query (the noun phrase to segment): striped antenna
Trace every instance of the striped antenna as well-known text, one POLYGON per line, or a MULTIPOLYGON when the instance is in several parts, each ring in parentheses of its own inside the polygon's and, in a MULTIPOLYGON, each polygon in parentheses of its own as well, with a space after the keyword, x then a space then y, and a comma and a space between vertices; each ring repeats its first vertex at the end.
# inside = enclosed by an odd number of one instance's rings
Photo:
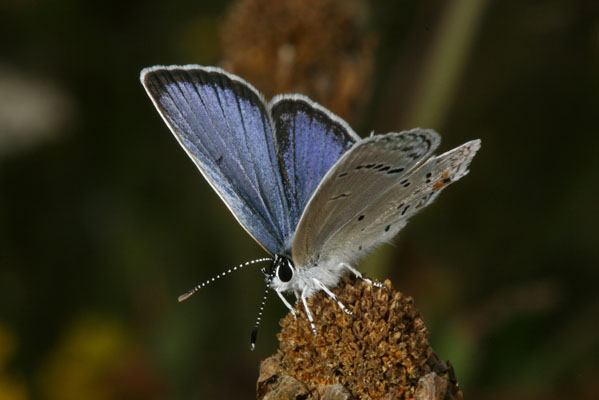
POLYGON ((178 297, 178 301, 181 302, 185 300, 204 287, 213 282, 230 273, 247 266, 250 265, 261 262, 265 262, 267 261, 272 262, 272 258, 261 258, 254 260, 248 261, 232 268, 226 271, 221 273, 214 277, 196 286, 190 290, 183 294, 178 297))
POLYGON ((261 303, 257 319, 254 327, 252 330, 250 342, 250 350, 254 351, 257 337, 258 331, 260 324, 263 311, 267 298, 269 291, 270 287, 267 283, 267 286, 261 303))
POLYGON ((261 322, 261 318, 270 288, 271 288, 272 281, 274 277, 274 273, 272 274, 268 273, 266 269, 262 267, 261 271, 265 275, 266 279, 266 288, 259 310, 258 316, 255 324, 251 334, 250 345, 250 350, 254 351, 259 327, 261 322))

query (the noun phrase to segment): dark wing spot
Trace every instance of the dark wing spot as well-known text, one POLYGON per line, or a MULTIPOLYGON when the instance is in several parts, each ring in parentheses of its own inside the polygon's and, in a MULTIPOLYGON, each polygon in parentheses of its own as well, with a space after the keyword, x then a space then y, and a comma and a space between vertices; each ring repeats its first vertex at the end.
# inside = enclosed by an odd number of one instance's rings
POLYGON ((369 164, 364 167, 365 168, 369 169, 375 166, 375 164, 369 164))
POLYGON ((446 184, 450 182, 451 182, 451 178, 446 178, 444 179, 443 179, 442 183, 446 184))
POLYGON ((387 174, 391 174, 400 173, 404 171, 404 168, 402 167, 394 169, 388 171, 387 174))
POLYGON ((401 209, 404 205, 403 201, 402 203, 400 203, 397 207, 398 210, 401 209))
POLYGON ((339 173, 338 178, 344 177, 345 176, 349 174, 346 172, 345 172, 340 174, 339 173))
POLYGON ((402 216, 405 215, 410 206, 411 205, 407 205, 401 213, 402 216))
POLYGON ((359 221, 363 220, 365 216, 364 215, 360 215, 358 218, 358 222, 359 221))
POLYGON ((431 171, 430 173, 429 171, 426 175, 426 177, 427 179, 431 177, 432 175, 431 171))
POLYGON ((386 167, 380 169, 380 172, 389 170, 390 168, 390 166, 386 166, 386 167))
POLYGON ((358 248, 359 251, 363 250, 362 249, 362 245, 359 245, 358 248))
POLYGON ((360 165, 354 168, 357 170, 358 170, 364 167, 363 165, 360 165))
POLYGON ((340 194, 330 198, 329 200, 336 200, 342 198, 349 197, 350 193, 342 193, 340 194))
POLYGON ((385 231, 388 232, 390 228, 391 225, 387 225, 385 228, 385 231))
POLYGON ((430 147, 431 143, 427 136, 423 135, 419 135, 418 137, 430 147))

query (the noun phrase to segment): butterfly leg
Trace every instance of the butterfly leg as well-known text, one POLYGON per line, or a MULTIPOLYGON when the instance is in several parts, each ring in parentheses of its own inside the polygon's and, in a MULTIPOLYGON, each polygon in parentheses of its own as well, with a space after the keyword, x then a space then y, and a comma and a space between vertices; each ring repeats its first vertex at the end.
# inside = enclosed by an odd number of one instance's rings
POLYGON ((307 297, 306 294, 308 287, 306 286, 303 290, 302 292, 301 299, 303 303, 304 307, 314 335, 316 336, 317 332, 315 327, 313 318, 311 313, 308 307, 306 300, 307 297))
POLYGON ((353 316, 353 313, 345 307, 343 303, 339 301, 335 294, 331 291, 321 282, 317 279, 313 277, 313 280, 317 286, 321 289, 335 301, 344 312, 348 314, 353 316))
POLYGON ((383 284, 379 282, 373 281, 371 279, 363 277, 363 275, 357 270, 348 264, 344 263, 339 264, 346 268, 350 271, 357 277, 376 287, 377 287, 381 288, 385 286, 383 284))
POLYGON ((283 295, 281 291, 277 289, 278 290, 275 290, 277 294, 288 309, 289 309, 295 320, 297 320, 297 316, 293 308, 287 300, 283 295))

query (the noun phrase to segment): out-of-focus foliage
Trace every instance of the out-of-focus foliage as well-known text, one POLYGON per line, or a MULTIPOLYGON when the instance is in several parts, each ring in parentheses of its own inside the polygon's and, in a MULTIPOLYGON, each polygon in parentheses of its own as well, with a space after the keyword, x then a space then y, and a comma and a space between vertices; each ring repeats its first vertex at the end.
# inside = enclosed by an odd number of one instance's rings
POLYGON ((599 307, 598 184, 599 166, 597 124, 599 69, 597 6, 590 0, 458 1, 302 1, 298 0, 91 2, 61 0, 46 2, 8 0, 0 4, 0 398, 12 400, 45 399, 97 399, 252 398, 260 361, 276 349, 277 322, 286 310, 277 300, 268 302, 256 352, 248 351, 248 342, 264 283, 259 270, 244 270, 177 305, 176 297, 191 286, 243 261, 263 256, 263 252, 240 228, 173 139, 137 81, 140 69, 155 64, 217 64, 243 76, 269 97, 280 91, 300 91, 338 112, 362 135, 424 126, 440 131, 444 150, 478 137, 484 145, 472 164, 471 174, 443 194, 435 204, 411 221, 394 243, 375 252, 361 267, 381 279, 388 276, 400 290, 414 297, 432 334, 430 339, 439 356, 452 362, 467 399, 590 399, 599 397, 599 307))

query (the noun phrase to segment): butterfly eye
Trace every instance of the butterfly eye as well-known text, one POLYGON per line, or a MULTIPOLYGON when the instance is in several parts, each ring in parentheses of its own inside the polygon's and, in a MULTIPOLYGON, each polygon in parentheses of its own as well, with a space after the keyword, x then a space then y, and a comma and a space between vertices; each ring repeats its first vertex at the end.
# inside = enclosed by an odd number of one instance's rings
POLYGON ((293 268, 290 264, 289 262, 283 262, 279 264, 279 265, 276 272, 277 273, 277 277, 283 282, 288 282, 292 279, 293 275, 293 268))

